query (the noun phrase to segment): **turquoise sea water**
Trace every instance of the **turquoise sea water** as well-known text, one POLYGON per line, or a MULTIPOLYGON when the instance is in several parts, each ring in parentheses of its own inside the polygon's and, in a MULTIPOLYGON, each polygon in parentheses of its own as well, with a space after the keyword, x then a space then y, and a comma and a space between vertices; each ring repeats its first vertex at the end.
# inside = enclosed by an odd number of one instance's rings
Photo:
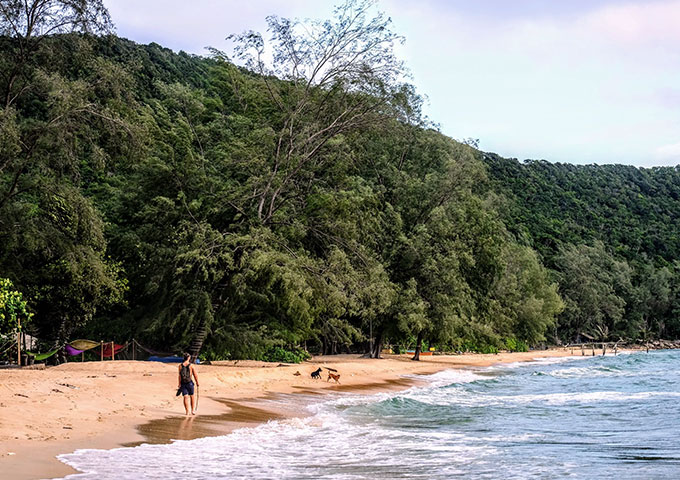
POLYGON ((238 430, 227 436, 111 450, 81 450, 59 458, 86 473, 66 478, 103 480, 212 478, 219 479, 444 479, 460 477, 485 479, 570 478, 667 479, 680 478, 680 351, 659 351, 615 356, 558 359, 473 370, 449 370, 427 377, 428 384, 402 392, 373 395, 344 395, 310 406, 310 417, 273 422, 258 427, 238 430))

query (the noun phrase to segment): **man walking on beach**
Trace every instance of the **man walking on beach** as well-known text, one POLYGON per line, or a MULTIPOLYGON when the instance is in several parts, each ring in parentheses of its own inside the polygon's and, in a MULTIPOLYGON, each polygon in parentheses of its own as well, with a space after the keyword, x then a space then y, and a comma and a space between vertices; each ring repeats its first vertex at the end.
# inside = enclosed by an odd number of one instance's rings
POLYGON ((183 356, 184 360, 179 367, 179 377, 178 392, 182 392, 186 415, 189 415, 189 399, 190 397, 191 410, 191 414, 195 415, 194 381, 192 381, 192 375, 195 380, 195 387, 199 387, 198 378, 194 366, 191 362, 191 355, 185 352, 183 356))

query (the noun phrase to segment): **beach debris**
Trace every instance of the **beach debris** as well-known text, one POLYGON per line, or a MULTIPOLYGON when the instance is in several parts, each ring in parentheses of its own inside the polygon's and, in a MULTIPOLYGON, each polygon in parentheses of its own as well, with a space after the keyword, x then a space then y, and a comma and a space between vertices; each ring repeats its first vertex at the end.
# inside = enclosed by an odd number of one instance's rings
POLYGON ((152 374, 150 373, 144 373, 143 376, 152 376, 152 374))
POLYGON ((329 367, 325 366, 322 368, 326 368, 328 370, 333 372, 337 372, 337 369, 336 369, 329 367))
POLYGON ((296 376, 300 376, 302 374, 298 371, 297 371, 292 375, 296 376))
POLYGON ((60 390, 55 388, 54 388, 53 387, 52 392, 61 393, 65 393, 60 390))
POLYGON ((7 455, 10 456, 16 455, 16 453, 14 452, 7 452, 7 455))
POLYGON ((69 426, 64 426, 61 428, 66 429, 73 429, 73 427, 69 426))
POLYGON ((58 385, 64 386, 72 389, 76 389, 79 387, 66 383, 58 383, 58 385))
POLYGON ((30 398, 28 396, 20 393, 16 393, 13 395, 22 397, 26 398, 30 398))

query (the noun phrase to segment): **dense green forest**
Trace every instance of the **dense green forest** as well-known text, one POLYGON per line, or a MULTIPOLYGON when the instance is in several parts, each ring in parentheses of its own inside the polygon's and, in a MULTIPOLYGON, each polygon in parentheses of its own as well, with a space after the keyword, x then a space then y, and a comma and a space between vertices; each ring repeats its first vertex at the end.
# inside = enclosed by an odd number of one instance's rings
POLYGON ((606 332, 613 338, 678 338, 680 334, 680 179, 680 169, 676 167, 656 167, 649 169, 620 165, 586 165, 554 164, 544 161, 521 162, 485 153, 484 158, 494 191, 501 196, 496 205, 510 231, 540 253, 542 259, 560 285, 560 293, 567 307, 559 317, 558 336, 563 339, 577 338, 582 333, 595 332, 597 338, 606 332))
POLYGON ((485 153, 440 134, 422 114, 422 98, 404 81, 404 68, 392 52, 400 38, 382 14, 370 15, 369 3, 350 1, 337 9, 335 19, 298 28, 296 22, 270 16, 269 41, 253 31, 234 36, 234 58, 214 50, 209 58, 175 53, 156 44, 141 45, 116 37, 100 1, 84 2, 86 11, 55 0, 49 16, 23 17, 22 11, 3 10, 0 48, 0 272, 26 300, 33 318, 26 328, 52 348, 74 338, 139 339, 161 350, 187 350, 208 358, 265 358, 274 349, 331 353, 359 351, 376 358, 385 342, 404 347, 436 346, 445 350, 491 351, 581 340, 582 336, 614 339, 680 335, 677 218, 680 173, 675 169, 642 170, 631 167, 578 167, 537 162, 523 164, 485 153))

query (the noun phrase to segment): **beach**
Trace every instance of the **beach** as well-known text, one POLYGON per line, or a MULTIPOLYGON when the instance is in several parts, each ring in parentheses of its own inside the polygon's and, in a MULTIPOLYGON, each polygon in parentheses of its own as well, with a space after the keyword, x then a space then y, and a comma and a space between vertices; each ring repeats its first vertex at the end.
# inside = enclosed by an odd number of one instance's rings
POLYGON ((42 369, 10 369, 1 371, 3 393, 0 399, 0 471, 7 472, 12 480, 61 477, 76 472, 56 459, 56 455, 84 448, 111 448, 149 443, 160 443, 226 434, 237 428, 256 425, 271 420, 304 415, 301 404, 319 395, 334 393, 368 393, 406 388, 418 382, 417 376, 448 369, 491 366, 497 364, 529 361, 541 358, 571 356, 572 352, 566 348, 517 353, 445 355, 423 356, 420 362, 413 362, 408 355, 384 355, 383 359, 365 359, 355 355, 343 355, 315 357, 301 364, 282 364, 248 361, 228 361, 196 366, 200 386, 197 416, 185 416, 181 398, 175 396, 177 381, 177 364, 135 361, 74 362, 42 369), (340 383, 329 382, 326 368, 320 380, 311 379, 310 373, 320 367, 333 368, 340 374, 340 383))

